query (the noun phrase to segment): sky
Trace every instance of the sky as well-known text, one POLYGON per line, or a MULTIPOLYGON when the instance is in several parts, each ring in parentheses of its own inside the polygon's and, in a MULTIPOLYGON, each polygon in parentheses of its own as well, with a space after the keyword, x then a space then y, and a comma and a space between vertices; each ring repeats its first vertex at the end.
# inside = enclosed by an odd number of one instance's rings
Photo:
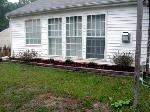
POLYGON ((12 2, 12 3, 20 1, 18 0, 7 0, 8 2, 12 2))

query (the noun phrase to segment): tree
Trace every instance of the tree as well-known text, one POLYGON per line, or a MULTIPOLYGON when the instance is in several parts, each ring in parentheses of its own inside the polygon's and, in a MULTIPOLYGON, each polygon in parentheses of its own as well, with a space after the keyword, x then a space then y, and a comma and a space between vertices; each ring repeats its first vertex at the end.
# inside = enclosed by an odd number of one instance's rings
POLYGON ((7 0, 0 0, 0 31, 1 31, 7 28, 9 24, 8 25, 8 21, 5 17, 5 14, 10 11, 16 9, 16 8, 15 4, 7 2, 7 0))
MULTIPOLYGON (((146 64, 146 71, 149 71, 149 65, 150 51, 150 14, 149 16, 149 23, 148 34, 148 38, 147 47, 147 51, 146 64)), ((149 8, 149 13, 150 11, 150 1, 147 2, 149 3, 146 3, 149 8)))
POLYGON ((135 65, 134 80, 134 101, 133 106, 136 107, 137 107, 138 101, 138 93, 139 85, 140 69, 140 64, 141 58, 140 60, 141 56, 141 48, 142 32, 142 27, 143 11, 143 0, 137 0, 137 22, 136 37, 136 44, 135 59, 135 65))
POLYGON ((13 3, 9 2, 6 0, 0 0, 0 31, 1 31, 9 27, 9 22, 6 18, 5 16, 6 14, 7 13, 18 8, 30 3, 36 0, 19 0, 19 2, 17 3, 13 3))
POLYGON ((18 5, 17 3, 17 8, 21 7, 35 1, 36 0, 19 0, 18 5))

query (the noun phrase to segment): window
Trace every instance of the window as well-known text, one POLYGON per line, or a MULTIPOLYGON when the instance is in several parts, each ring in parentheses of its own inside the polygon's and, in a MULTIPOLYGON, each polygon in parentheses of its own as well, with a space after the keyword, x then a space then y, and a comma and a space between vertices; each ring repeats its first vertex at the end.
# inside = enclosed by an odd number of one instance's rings
POLYGON ((29 20, 25 21, 26 33, 26 44, 41 44, 41 32, 40 23, 40 19, 31 19, 33 20, 29 20))
POLYGON ((75 16, 71 17, 66 17, 66 56, 68 57, 72 57, 76 56, 78 57, 82 57, 82 17, 80 16, 75 16))
POLYGON ((86 53, 86 57, 89 58, 97 58, 101 59, 104 58, 105 41, 105 16, 104 14, 102 15, 88 15, 87 18, 87 42, 86 49, 87 49, 86 53))
POLYGON ((49 44, 49 55, 61 55, 62 53, 62 19, 60 18, 52 18, 48 20, 48 30, 49 44))

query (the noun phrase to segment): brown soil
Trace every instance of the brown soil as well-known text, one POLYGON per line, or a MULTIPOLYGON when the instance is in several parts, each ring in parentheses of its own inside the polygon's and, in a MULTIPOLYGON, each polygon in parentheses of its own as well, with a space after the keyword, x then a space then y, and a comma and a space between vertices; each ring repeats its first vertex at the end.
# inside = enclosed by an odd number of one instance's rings
POLYGON ((77 101, 76 99, 66 98, 56 97, 50 94, 40 94, 38 95, 33 99, 29 101, 28 101, 18 109, 19 111, 24 112, 34 112, 32 111, 37 112, 110 112, 110 110, 108 104, 106 104, 99 102, 95 102, 93 105, 93 107, 89 108, 84 107, 81 102, 77 101))

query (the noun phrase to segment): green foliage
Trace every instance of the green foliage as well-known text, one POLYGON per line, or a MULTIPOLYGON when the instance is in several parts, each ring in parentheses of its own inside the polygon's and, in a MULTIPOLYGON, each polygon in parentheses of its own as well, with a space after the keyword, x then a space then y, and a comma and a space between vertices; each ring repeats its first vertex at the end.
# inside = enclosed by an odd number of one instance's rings
POLYGON ((93 67, 93 68, 97 66, 97 63, 91 62, 90 61, 87 65, 89 66, 87 67, 93 67))
POLYGON ((9 24, 9 22, 7 18, 6 20, 5 14, 11 11, 12 10, 16 9, 16 5, 12 3, 7 2, 7 0, 0 0, 0 31, 4 30, 4 29, 8 28, 9 24))
POLYGON ((32 59, 37 57, 37 52, 33 50, 29 51, 31 50, 27 50, 24 52, 20 52, 18 56, 22 61, 30 61, 32 59))
POLYGON ((52 63, 56 60, 52 59, 48 59, 49 64, 50 63, 52 63))
POLYGON ((134 60, 132 55, 129 51, 129 53, 122 52, 122 53, 117 52, 119 53, 116 53, 113 57, 113 62, 118 65, 125 66, 131 66, 131 64, 132 64, 134 60))
POLYGON ((36 0, 19 0, 19 2, 17 3, 13 3, 9 2, 6 0, 0 0, 0 31, 1 31, 9 27, 9 20, 5 18, 7 17, 5 17, 6 13, 7 13, 18 8, 30 3, 36 0))
POLYGON ((109 97, 109 99, 111 102, 111 106, 116 109, 119 109, 124 106, 129 106, 131 102, 131 100, 129 99, 124 99, 115 101, 114 102, 112 97, 109 97))
POLYGON ((69 64, 73 64, 75 62, 72 60, 68 59, 64 61, 66 62, 64 63, 69 64))

